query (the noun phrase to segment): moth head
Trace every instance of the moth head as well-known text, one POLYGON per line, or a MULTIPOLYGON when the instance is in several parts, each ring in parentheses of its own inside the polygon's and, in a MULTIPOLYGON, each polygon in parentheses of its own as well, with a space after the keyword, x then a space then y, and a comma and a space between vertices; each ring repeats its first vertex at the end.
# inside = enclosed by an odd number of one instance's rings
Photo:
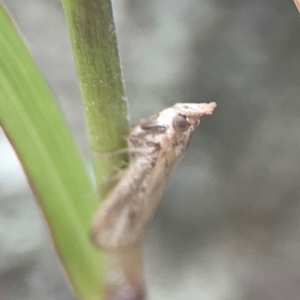
POLYGON ((177 116, 174 117, 172 125, 173 125, 174 130, 183 132, 186 131, 191 126, 193 130, 194 129, 199 125, 201 119, 206 116, 212 114, 216 106, 216 102, 213 102, 209 103, 178 103, 173 106, 176 110, 178 112, 177 116))
POLYGON ((130 134, 127 139, 132 145, 134 147, 149 147, 150 144, 154 145, 161 144, 163 140, 166 142, 172 138, 182 140, 190 138, 192 133, 199 124, 202 117, 212 114, 216 104, 212 102, 213 103, 178 103, 173 106, 140 121, 133 127, 130 134))

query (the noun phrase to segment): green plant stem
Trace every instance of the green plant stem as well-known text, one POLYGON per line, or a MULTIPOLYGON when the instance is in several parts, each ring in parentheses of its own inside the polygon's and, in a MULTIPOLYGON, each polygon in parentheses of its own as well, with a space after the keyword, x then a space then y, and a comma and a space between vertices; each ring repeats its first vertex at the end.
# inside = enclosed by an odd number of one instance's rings
MULTIPOLYGON (((92 149, 95 175, 100 197, 102 200, 112 186, 111 178, 122 161, 127 160, 127 156, 113 155, 114 151, 127 147, 125 137, 129 131, 128 114, 118 51, 111 1, 107 0, 62 0, 65 14, 71 38, 73 50, 84 106, 90 145, 92 149)), ((117 284, 112 284, 108 280, 103 296, 105 300, 118 299, 128 299, 128 287, 130 288, 133 299, 142 299, 144 294, 140 246, 138 248, 123 255, 114 256, 109 272, 117 275, 121 280, 123 287, 117 284)))
POLYGON ((121 148, 126 148, 125 136, 128 134, 129 128, 126 98, 125 95, 116 38, 111 2, 110 0, 62 0, 63 7, 71 38, 73 50, 85 112, 90 146, 93 154, 93 163, 97 185, 101 199, 106 195, 112 184, 111 178, 119 166, 122 160, 126 160, 126 156, 114 155, 112 153, 121 148))

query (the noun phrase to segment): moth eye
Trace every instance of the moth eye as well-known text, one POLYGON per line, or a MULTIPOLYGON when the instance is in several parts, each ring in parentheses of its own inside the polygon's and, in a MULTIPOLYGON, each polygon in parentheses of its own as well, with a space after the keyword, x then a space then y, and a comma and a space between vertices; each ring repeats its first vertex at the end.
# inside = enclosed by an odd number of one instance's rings
POLYGON ((186 131, 189 127, 190 125, 184 116, 180 115, 174 116, 172 124, 174 129, 177 131, 182 132, 186 131))

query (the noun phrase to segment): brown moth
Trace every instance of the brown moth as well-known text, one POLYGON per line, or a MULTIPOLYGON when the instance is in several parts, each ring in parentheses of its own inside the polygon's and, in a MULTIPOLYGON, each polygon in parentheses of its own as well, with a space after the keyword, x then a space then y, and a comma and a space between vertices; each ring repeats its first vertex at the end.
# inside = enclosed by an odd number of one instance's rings
POLYGON ((179 103, 147 118, 140 120, 132 129, 127 138, 129 153, 131 153, 131 161, 122 178, 100 206, 93 219, 91 230, 91 237, 94 243, 100 248, 105 251, 118 251, 123 249, 132 247, 141 242, 146 228, 152 217, 166 187, 172 170, 186 151, 190 143, 192 133, 199 124, 202 117, 212 114, 217 104, 212 102, 210 103, 179 103))

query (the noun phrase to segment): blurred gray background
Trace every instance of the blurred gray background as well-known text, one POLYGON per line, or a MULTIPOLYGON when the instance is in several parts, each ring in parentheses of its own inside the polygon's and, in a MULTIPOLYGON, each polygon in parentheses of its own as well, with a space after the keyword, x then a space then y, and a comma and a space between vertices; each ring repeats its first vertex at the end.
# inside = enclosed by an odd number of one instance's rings
MULTIPOLYGON (((144 246, 145 269, 150 300, 242 300, 291 300, 300 299, 300 112, 300 20, 292 0, 238 0, 164 0, 115 0, 114 5, 120 50, 132 122, 177 102, 199 102, 216 101, 219 105, 214 115, 204 120, 194 137, 191 147, 175 172, 149 231, 144 246)), ((69 300, 73 299, 67 287, 43 222, 15 155, 1 131, 0 136, 0 300, 69 300)), ((35 57, 60 101, 60 105, 74 133, 77 142, 84 155, 88 154, 82 109, 70 44, 59 0, 5 0, 35 57)))

